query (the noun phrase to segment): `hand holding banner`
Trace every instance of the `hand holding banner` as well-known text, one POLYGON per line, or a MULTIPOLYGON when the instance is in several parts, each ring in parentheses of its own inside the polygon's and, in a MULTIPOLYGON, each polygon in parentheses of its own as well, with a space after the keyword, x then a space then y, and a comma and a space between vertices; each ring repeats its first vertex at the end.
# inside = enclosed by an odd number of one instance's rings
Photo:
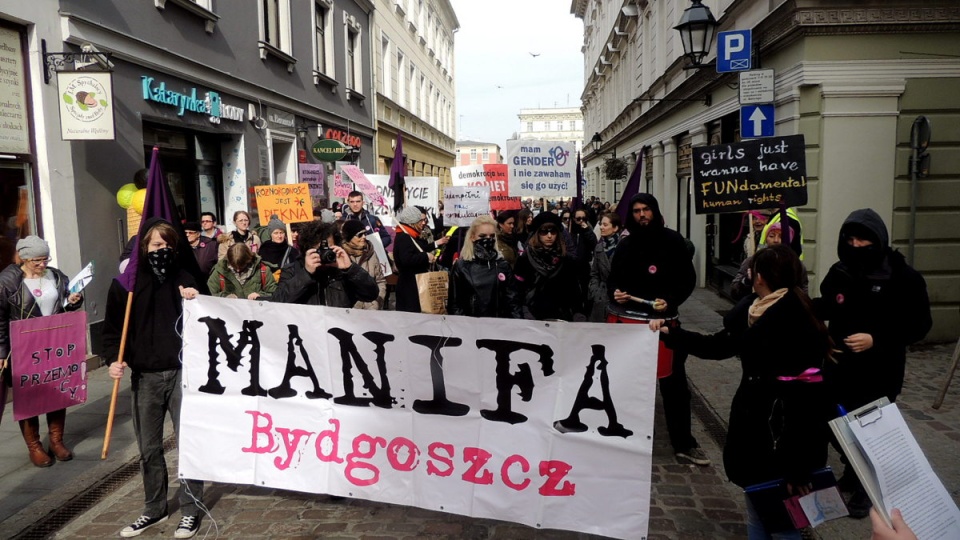
POLYGON ((260 222, 263 225, 267 224, 273 215, 277 215, 282 222, 287 223, 313 221, 313 207, 310 195, 309 185, 305 183, 300 184, 283 184, 256 186, 255 190, 260 222))

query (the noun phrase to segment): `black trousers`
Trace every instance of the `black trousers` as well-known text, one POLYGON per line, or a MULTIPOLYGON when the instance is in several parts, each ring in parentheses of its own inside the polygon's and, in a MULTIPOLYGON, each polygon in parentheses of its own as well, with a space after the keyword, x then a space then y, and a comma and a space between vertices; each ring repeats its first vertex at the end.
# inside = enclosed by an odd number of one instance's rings
POLYGON ((685 352, 674 351, 672 372, 670 376, 659 379, 659 384, 667 426, 669 436, 674 452, 684 452, 699 446, 691 431, 691 395, 684 366, 688 356, 685 352))

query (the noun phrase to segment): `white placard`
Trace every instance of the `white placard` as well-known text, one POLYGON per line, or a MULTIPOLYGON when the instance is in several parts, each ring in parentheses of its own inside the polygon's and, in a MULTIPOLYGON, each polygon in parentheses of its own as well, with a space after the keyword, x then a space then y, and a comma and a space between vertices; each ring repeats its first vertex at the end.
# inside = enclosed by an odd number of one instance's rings
POLYGON ((463 186, 447 187, 444 191, 444 208, 443 215, 445 225, 470 226, 475 219, 482 215, 490 215, 490 187, 485 186, 463 186))
POLYGON ((765 104, 774 102, 774 91, 775 77, 773 69, 745 71, 739 72, 739 100, 740 104, 765 104))
POLYGON ((0 153, 31 154, 30 141, 30 124, 28 115, 26 81, 24 70, 24 60, 21 36, 17 30, 0 27, 0 76, 0 153))
POLYGON ((184 302, 183 398, 179 445, 179 472, 186 478, 330 494, 407 505, 477 517, 515 521, 540 528, 573 530, 619 538, 644 538, 648 529, 657 335, 641 326, 489 319, 291 305, 203 296, 184 302))
MULTIPOLYGON (((428 209, 428 216, 436 215, 440 194, 438 177, 405 177, 406 205, 420 206, 428 209)), ((389 175, 365 175, 384 198, 387 206, 377 206, 373 204, 365 197, 365 203, 367 211, 374 215, 378 216, 385 225, 396 226, 395 213, 392 209, 394 193, 389 186, 389 175)))
POLYGON ((509 166, 509 196, 514 197, 573 197, 577 195, 576 174, 576 148, 574 143, 553 141, 521 140, 508 140, 506 144, 507 148, 507 162, 509 166))

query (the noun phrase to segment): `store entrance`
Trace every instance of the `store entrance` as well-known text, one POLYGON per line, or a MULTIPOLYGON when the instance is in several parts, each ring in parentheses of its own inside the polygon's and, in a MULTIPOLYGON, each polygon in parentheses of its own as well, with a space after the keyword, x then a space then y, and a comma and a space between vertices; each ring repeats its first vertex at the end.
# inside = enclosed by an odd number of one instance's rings
MULTIPOLYGON (((741 228, 744 216, 740 213, 724 213, 706 215, 707 229, 707 285, 722 295, 731 298, 730 291, 732 281, 745 257, 743 238, 741 228)), ((740 142, 739 112, 733 112, 711 123, 709 127, 709 145, 740 142)))
POLYGON ((158 146, 161 167, 174 200, 179 220, 199 220, 202 212, 213 212, 219 217, 223 216, 224 209, 221 152, 221 135, 172 129, 168 127, 145 124, 143 129, 144 139, 144 164, 149 169, 153 146, 158 146))
POLYGON ((27 163, 7 162, 0 162, 0 270, 14 262, 15 247, 18 240, 37 232, 31 186, 32 182, 31 166, 27 163))

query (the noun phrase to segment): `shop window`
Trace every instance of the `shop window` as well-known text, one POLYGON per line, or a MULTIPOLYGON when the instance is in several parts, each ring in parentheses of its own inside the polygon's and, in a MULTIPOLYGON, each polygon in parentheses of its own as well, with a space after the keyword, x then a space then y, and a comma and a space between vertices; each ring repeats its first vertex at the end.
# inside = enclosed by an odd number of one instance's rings
POLYGON ((292 55, 292 47, 290 17, 290 0, 260 0, 259 4, 260 26, 260 35, 259 46, 261 59, 266 59, 267 56, 275 56, 287 64, 288 71, 292 72, 297 61, 292 55))
POLYGON ((0 166, 0 271, 14 262, 16 244, 19 239, 37 233, 34 208, 32 186, 32 173, 29 164, 12 162, 8 163, 2 162, 0 166))
POLYGON ((314 53, 314 62, 313 71, 315 84, 325 83, 335 90, 336 86, 334 61, 333 56, 333 33, 332 24, 333 0, 315 0, 314 5, 313 19, 314 31, 313 41, 314 53))

